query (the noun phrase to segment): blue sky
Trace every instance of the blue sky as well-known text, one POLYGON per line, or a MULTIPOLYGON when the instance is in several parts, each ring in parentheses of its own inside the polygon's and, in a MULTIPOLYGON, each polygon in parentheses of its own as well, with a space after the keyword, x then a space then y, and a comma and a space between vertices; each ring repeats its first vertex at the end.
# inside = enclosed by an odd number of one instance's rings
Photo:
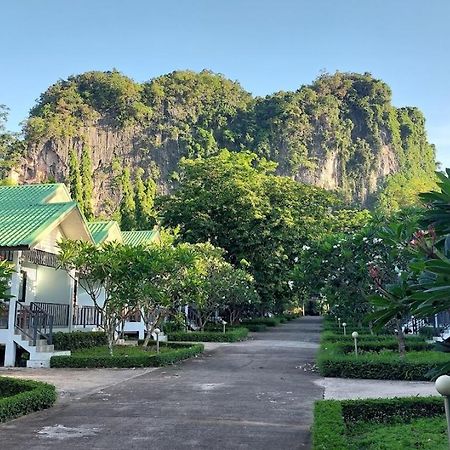
POLYGON ((40 93, 57 80, 83 71, 117 69, 139 82, 178 69, 210 69, 240 82, 244 88, 259 96, 282 90, 293 90, 313 80, 322 70, 368 72, 388 83, 393 91, 393 101, 396 106, 418 106, 426 115, 429 140, 437 145, 439 161, 450 168, 450 27, 450 0, 313 0, 91 0, 2 0, 1 12, 0 102, 11 107, 9 127, 16 130, 40 93))

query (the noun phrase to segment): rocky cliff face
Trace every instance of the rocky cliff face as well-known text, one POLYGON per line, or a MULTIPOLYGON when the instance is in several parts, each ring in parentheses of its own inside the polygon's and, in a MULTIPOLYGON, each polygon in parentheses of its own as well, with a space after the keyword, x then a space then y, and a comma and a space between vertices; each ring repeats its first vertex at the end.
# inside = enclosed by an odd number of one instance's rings
POLYGON ((86 145, 91 152, 96 210, 110 214, 120 198, 114 179, 114 163, 133 168, 142 167, 147 176, 156 177, 160 192, 168 192, 173 186, 172 176, 181 157, 207 156, 224 147, 237 151, 246 147, 279 163, 278 172, 299 181, 342 192, 348 199, 363 205, 370 205, 390 174, 417 168, 431 172, 434 168, 434 150, 426 140, 422 115, 414 108, 397 109, 390 105, 390 90, 385 84, 366 75, 340 74, 320 77, 313 85, 304 86, 294 93, 278 93, 263 99, 254 99, 237 84, 211 73, 178 72, 138 85, 117 72, 101 73, 91 72, 57 83, 44 93, 31 114, 26 128, 29 146, 21 167, 23 182, 42 182, 46 180, 67 181, 68 175, 69 151, 74 150, 79 156, 86 145))

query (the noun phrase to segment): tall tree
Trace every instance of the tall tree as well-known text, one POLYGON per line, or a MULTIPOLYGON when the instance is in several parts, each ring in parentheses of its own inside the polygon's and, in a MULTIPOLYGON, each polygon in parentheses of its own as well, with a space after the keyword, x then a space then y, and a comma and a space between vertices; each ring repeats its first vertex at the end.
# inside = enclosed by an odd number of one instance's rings
POLYGON ((244 259, 249 263, 249 270, 254 277, 257 289, 263 301, 262 306, 264 310, 281 310, 292 297, 288 284, 289 271, 302 246, 331 227, 334 219, 329 209, 338 201, 333 194, 314 187, 300 184, 286 177, 279 177, 272 175, 275 165, 248 152, 232 153, 223 150, 219 155, 206 159, 182 160, 180 187, 172 196, 162 200, 162 212, 165 225, 179 226, 183 238, 191 242, 202 242, 209 241, 215 246, 226 249, 228 261, 236 266, 244 259))
POLYGON ((130 167, 126 167, 122 173, 121 182, 121 187, 122 197, 120 205, 120 225, 123 230, 131 230, 135 229, 136 225, 136 207, 135 200, 134 191, 131 179, 131 174, 130 167))
POLYGON ((82 181, 80 172, 79 161, 77 156, 74 150, 69 151, 69 187, 72 198, 78 205, 84 215, 84 201, 83 196, 82 181))
POLYGON ((82 190, 83 204, 83 208, 85 216, 89 221, 94 217, 93 210, 93 201, 92 197, 93 193, 93 180, 92 165, 90 153, 91 153, 89 146, 84 146, 82 152, 81 165, 80 172, 83 191, 82 190))
POLYGON ((145 184, 142 177, 145 171, 141 168, 137 168, 135 176, 135 193, 136 227, 139 229, 148 229, 153 227, 155 223, 154 203, 154 199, 156 192, 156 184, 150 177, 145 184))

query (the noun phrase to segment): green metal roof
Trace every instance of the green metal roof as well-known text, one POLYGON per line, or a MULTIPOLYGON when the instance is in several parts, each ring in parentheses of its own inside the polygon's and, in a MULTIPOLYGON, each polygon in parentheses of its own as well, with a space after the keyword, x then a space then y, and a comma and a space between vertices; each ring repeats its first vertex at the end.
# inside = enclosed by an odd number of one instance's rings
POLYGON ((43 204, 47 202, 50 198, 54 196, 59 189, 67 189, 64 184, 58 183, 53 184, 20 185, 6 186, 0 186, 0 209, 7 207, 19 207, 31 205, 43 204))
POLYGON ((113 221, 100 221, 96 222, 88 222, 88 228, 96 244, 100 244, 102 242, 108 237, 109 231, 117 222, 113 221))
POLYGON ((135 246, 140 244, 149 243, 155 240, 159 232, 155 229, 154 230, 132 231, 122 231, 122 235, 124 244, 135 246))
POLYGON ((0 247, 15 248, 29 248, 38 241, 41 235, 47 231, 49 227, 54 227, 64 219, 76 206, 75 202, 39 204, 12 207, 6 207, 0 202, 0 247))

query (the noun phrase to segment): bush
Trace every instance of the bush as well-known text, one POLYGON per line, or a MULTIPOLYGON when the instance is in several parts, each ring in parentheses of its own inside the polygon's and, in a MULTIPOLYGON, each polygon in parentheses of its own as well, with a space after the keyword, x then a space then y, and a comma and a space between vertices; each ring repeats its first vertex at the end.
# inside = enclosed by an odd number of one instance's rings
POLYGON ((240 327, 232 328, 228 328, 224 334, 222 331, 205 331, 183 332, 177 332, 168 334, 168 339, 171 341, 201 342, 234 342, 242 340, 246 338, 248 334, 249 330, 246 328, 240 327))
POLYGON ((52 406, 56 400, 57 396, 54 386, 45 383, 27 380, 19 380, 12 378, 4 377, 0 377, 0 422, 4 422, 11 419, 36 411, 48 408, 52 406))
POLYGON ((251 332, 263 332, 267 330, 267 325, 263 324, 246 324, 245 327, 246 328, 251 332))
POLYGON ((419 329, 419 335, 423 337, 428 339, 432 339, 435 336, 439 336, 439 330, 431 326, 426 326, 419 329))
MULTIPOLYGON (((420 351, 408 352, 403 358, 395 351, 370 352, 362 353, 357 356, 352 353, 345 353, 346 349, 352 351, 352 347, 336 343, 323 344, 317 360, 318 367, 322 376, 332 377, 378 379, 428 381, 433 377, 428 373, 434 369, 438 368, 443 363, 450 361, 450 355, 432 351, 420 351)), ((366 344, 369 348, 373 348, 375 344, 366 344)), ((364 345, 360 344, 359 349, 364 351, 364 345)))
POLYGON ((268 327, 274 327, 280 324, 280 320, 278 318, 274 317, 268 318, 270 317, 262 317, 260 318, 255 318, 250 320, 246 320, 242 321, 242 325, 244 326, 251 325, 261 325, 259 324, 265 325, 268 327))
MULTIPOLYGON (((321 343, 330 342, 340 342, 353 343, 354 341, 352 337, 351 338, 351 333, 347 333, 347 335, 343 335, 342 331, 338 333, 331 331, 324 331, 321 335, 321 343)), ((396 336, 392 334, 377 335, 367 334, 359 334, 358 343, 369 342, 397 342, 396 336)), ((411 343, 416 342, 425 343, 423 336, 410 335, 405 338, 407 343, 411 343)))
POLYGON ((407 398, 380 399, 346 400, 341 401, 331 400, 323 400, 315 402, 314 413, 314 423, 312 428, 313 450, 345 450, 349 448, 348 442, 347 429, 357 423, 383 423, 388 424, 397 423, 406 423, 419 418, 428 418, 444 415, 444 404, 442 398, 438 397, 425 398, 415 397, 407 398))
POLYGON ((86 348, 90 348, 105 345, 108 343, 106 333, 102 332, 88 332, 77 331, 69 333, 59 332, 53 334, 53 343, 56 350, 72 350, 70 351, 86 348))
POLYGON ((168 344, 169 350, 156 354, 147 354, 143 351, 141 355, 136 354, 129 356, 118 355, 112 356, 79 356, 75 355, 67 356, 53 356, 50 361, 51 368, 69 368, 122 368, 145 367, 157 367, 172 364, 178 361, 186 359, 197 355, 203 352, 204 348, 201 344, 190 345, 178 344, 168 344))

